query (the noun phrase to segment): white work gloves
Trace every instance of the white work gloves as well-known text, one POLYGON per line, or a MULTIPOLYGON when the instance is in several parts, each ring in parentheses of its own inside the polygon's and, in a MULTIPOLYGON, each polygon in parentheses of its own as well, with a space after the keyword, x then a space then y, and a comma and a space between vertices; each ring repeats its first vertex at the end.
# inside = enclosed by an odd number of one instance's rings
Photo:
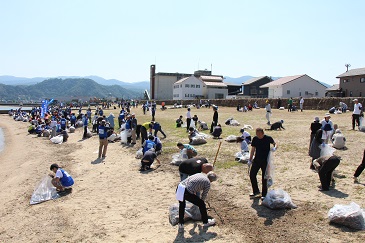
POLYGON ((277 148, 275 147, 274 147, 270 150, 273 152, 275 152, 277 148))

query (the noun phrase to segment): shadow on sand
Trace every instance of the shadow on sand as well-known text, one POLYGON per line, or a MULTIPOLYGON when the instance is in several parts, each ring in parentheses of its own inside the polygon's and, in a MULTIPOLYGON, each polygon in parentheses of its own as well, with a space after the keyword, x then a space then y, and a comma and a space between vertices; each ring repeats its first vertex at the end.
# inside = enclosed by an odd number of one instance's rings
POLYGON ((216 237, 217 237, 217 233, 213 232, 207 232, 211 227, 207 228, 197 224, 195 221, 192 229, 188 231, 189 235, 187 236, 185 236, 185 234, 184 230, 179 230, 177 235, 174 241, 173 240, 174 243, 181 242, 203 242, 208 241, 216 237))

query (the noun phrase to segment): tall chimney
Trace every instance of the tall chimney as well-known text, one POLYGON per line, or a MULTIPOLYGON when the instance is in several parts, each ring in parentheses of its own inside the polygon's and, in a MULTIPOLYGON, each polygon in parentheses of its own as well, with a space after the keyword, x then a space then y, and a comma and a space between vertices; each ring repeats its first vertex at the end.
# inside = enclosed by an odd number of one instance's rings
POLYGON ((150 87, 151 99, 155 99, 155 67, 156 67, 155 65, 151 65, 150 68, 150 87))

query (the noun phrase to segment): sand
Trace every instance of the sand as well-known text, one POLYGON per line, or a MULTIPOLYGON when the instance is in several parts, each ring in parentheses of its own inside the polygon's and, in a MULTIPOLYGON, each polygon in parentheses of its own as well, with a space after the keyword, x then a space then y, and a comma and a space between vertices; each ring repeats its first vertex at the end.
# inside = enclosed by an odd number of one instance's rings
MULTIPOLYGON (((344 114, 338 118, 347 134, 349 150, 339 152, 344 159, 338 168, 336 189, 326 193, 318 192, 319 179, 317 175, 308 169, 309 163, 306 150, 298 150, 307 146, 309 124, 315 114, 321 114, 325 111, 289 114, 283 112, 281 116, 285 118, 287 131, 270 133, 280 145, 275 155, 276 169, 276 179, 274 187, 281 188, 289 192, 298 209, 273 211, 259 205, 258 200, 249 200, 250 186, 245 165, 239 164, 228 166, 239 146, 234 144, 223 143, 216 170, 220 178, 213 184, 208 199, 210 208, 208 214, 217 220, 216 226, 203 230, 201 222, 191 222, 186 224, 184 233, 178 233, 177 226, 171 226, 168 221, 168 207, 175 202, 174 192, 179 179, 176 167, 169 164, 172 153, 177 152, 174 143, 187 135, 175 129, 173 123, 180 113, 185 114, 184 110, 169 110, 157 114, 168 137, 165 141, 165 154, 161 156, 162 166, 148 173, 139 172, 139 161, 133 157, 137 148, 125 147, 119 143, 111 143, 108 147, 107 158, 103 161, 97 160, 98 140, 97 136, 81 141, 82 133, 81 129, 70 135, 69 141, 60 145, 53 144, 46 139, 27 134, 28 123, 16 122, 6 115, 0 116, 0 126, 4 131, 6 142, 5 150, 0 153, 0 176, 1 180, 0 203, 0 242, 194 242, 210 241, 215 242, 358 242, 362 241, 364 233, 328 224, 327 211, 336 203, 347 203, 354 201, 364 207, 363 200, 364 184, 354 185, 351 176, 362 157, 364 133, 348 131, 350 114, 344 114), (73 193, 59 199, 30 206, 29 201, 35 185, 47 174, 51 163, 58 163, 74 177, 75 183, 73 193), (303 123, 297 131, 296 121, 303 123)), ((220 108, 220 120, 222 124, 225 118, 233 115, 242 124, 259 125, 257 117, 248 117, 247 114, 235 113, 234 108, 220 108)), ((210 140, 207 144, 198 149, 209 148, 205 156, 212 162, 219 141, 210 140)), ((192 111, 208 122, 212 114, 211 109, 192 111)), ((140 122, 149 120, 138 108, 136 112, 140 122)), ((224 136, 227 136, 239 128, 230 128, 223 126, 224 136)), ((255 112, 259 117, 264 117, 264 110, 255 112)))

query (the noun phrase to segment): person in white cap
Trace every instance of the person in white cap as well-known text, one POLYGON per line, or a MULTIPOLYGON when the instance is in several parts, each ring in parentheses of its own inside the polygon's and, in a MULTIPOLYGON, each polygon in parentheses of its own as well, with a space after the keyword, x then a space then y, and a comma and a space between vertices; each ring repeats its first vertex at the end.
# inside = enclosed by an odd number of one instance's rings
POLYGON ((335 133, 332 137, 332 139, 333 147, 337 149, 343 149, 345 146, 346 139, 342 133, 341 133, 340 129, 336 129, 335 133))
POLYGON ((363 109, 361 103, 358 102, 358 99, 355 99, 353 100, 354 104, 354 108, 352 116, 352 130, 355 130, 355 120, 360 131, 360 116, 363 116, 363 109))
POLYGON ((271 106, 268 99, 267 101, 266 99, 266 104, 265 108, 266 112, 267 125, 271 125, 270 120, 271 114, 272 116, 271 106))
POLYGON ((334 129, 332 121, 330 119, 331 117, 329 113, 326 113, 323 120, 321 122, 322 127, 321 128, 323 132, 322 134, 322 138, 326 144, 327 144, 332 135, 334 129))

